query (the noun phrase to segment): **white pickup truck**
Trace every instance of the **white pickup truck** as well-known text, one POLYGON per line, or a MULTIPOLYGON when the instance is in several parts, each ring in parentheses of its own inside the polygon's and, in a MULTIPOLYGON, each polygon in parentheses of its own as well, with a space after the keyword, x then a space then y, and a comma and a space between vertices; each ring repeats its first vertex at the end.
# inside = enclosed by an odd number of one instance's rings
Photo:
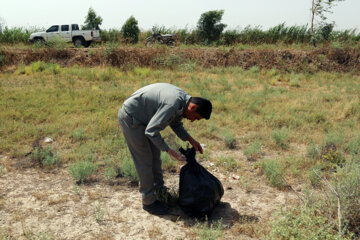
POLYGON ((52 26, 44 32, 40 32, 32 33, 29 38, 29 41, 36 43, 41 43, 49 41, 55 41, 55 39, 61 39, 67 42, 73 42, 76 48, 81 46, 88 47, 93 42, 101 42, 100 34, 99 30, 80 30, 78 24, 68 24, 66 25, 54 25, 52 26))

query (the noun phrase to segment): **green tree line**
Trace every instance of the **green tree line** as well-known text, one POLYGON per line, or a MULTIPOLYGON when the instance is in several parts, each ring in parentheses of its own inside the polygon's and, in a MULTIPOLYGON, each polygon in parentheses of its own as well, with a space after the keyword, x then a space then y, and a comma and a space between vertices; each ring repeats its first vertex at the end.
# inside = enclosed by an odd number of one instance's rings
MULTIPOLYGON (((260 26, 247 26, 242 29, 225 30, 226 24, 221 22, 224 10, 215 10, 206 12, 201 15, 198 21, 195 29, 170 29, 163 26, 154 25, 151 30, 140 32, 137 19, 133 16, 126 20, 121 29, 112 29, 106 30, 99 28, 102 23, 102 18, 95 13, 94 9, 90 8, 81 29, 96 29, 100 30, 101 36, 103 42, 117 42, 129 44, 135 44, 143 41, 148 37, 155 33, 169 33, 177 35, 178 43, 185 44, 222 45, 251 44, 255 45, 264 44, 275 44, 279 43, 292 44, 313 44, 325 42, 360 42, 360 34, 355 29, 351 29, 340 31, 335 31, 334 28, 335 23, 326 23, 324 15, 325 9, 328 13, 330 11, 318 6, 316 11, 312 9, 313 16, 310 27, 308 25, 296 26, 288 26, 284 23, 277 25, 264 31, 260 26), (315 16, 320 16, 320 20, 318 24, 314 27, 314 20, 315 16)), ((27 43, 30 33, 44 29, 7 28, 3 26, 0 21, 0 42, 5 43, 27 43)))

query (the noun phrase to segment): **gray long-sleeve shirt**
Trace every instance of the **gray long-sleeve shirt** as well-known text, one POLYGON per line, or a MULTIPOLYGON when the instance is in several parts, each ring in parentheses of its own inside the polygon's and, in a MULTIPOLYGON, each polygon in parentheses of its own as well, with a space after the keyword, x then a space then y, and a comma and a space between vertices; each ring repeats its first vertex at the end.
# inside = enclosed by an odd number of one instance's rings
POLYGON ((189 136, 188 132, 184 129, 182 121, 184 111, 187 104, 191 97, 191 96, 181 89, 173 85, 165 83, 156 83, 144 87, 138 90, 125 100, 123 106, 126 112, 133 117, 133 125, 146 125, 145 134, 156 146, 163 151, 166 151, 170 148, 161 136, 160 131, 169 125, 179 138, 186 141, 189 136))

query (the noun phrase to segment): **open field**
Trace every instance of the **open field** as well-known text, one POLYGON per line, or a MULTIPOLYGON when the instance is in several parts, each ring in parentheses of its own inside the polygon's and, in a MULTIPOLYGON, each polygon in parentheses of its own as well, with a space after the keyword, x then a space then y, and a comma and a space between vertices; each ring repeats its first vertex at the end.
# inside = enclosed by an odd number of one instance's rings
MULTIPOLYGON (((247 50, 203 48, 124 48, 97 49, 1 49, 2 70, 0 76, 0 208, 0 239, 279 239, 290 239, 345 239, 352 233, 359 234, 358 220, 360 171, 360 98, 359 50, 355 48, 346 49, 326 48, 310 50, 247 50), (225 192, 221 204, 207 223, 200 223, 188 218, 175 206, 172 215, 164 217, 151 216, 142 210, 134 173, 128 151, 117 122, 117 110, 128 96, 142 86, 157 82, 167 82, 179 86, 192 95, 205 97, 213 101, 214 111, 211 119, 190 124, 184 121, 186 127, 193 136, 206 146, 205 153, 197 156, 198 160, 223 182, 225 192), (88 175, 80 175, 79 170, 87 168, 88 175), (45 142, 46 137, 53 139, 45 142)), ((176 191, 180 166, 163 154, 163 165, 166 183, 176 191)), ((173 148, 184 146, 167 128, 163 134, 173 148)))

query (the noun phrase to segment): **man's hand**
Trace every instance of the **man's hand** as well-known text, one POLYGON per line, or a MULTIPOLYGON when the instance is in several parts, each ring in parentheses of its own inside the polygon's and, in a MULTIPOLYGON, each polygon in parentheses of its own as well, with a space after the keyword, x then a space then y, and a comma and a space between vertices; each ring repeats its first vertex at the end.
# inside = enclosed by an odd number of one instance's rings
POLYGON ((203 149, 200 143, 198 142, 190 136, 189 136, 188 140, 193 147, 194 147, 196 151, 200 152, 201 154, 203 153, 203 149))
POLYGON ((167 150, 167 153, 172 157, 179 161, 186 161, 186 160, 185 156, 184 156, 173 149, 169 148, 169 150, 167 150))

